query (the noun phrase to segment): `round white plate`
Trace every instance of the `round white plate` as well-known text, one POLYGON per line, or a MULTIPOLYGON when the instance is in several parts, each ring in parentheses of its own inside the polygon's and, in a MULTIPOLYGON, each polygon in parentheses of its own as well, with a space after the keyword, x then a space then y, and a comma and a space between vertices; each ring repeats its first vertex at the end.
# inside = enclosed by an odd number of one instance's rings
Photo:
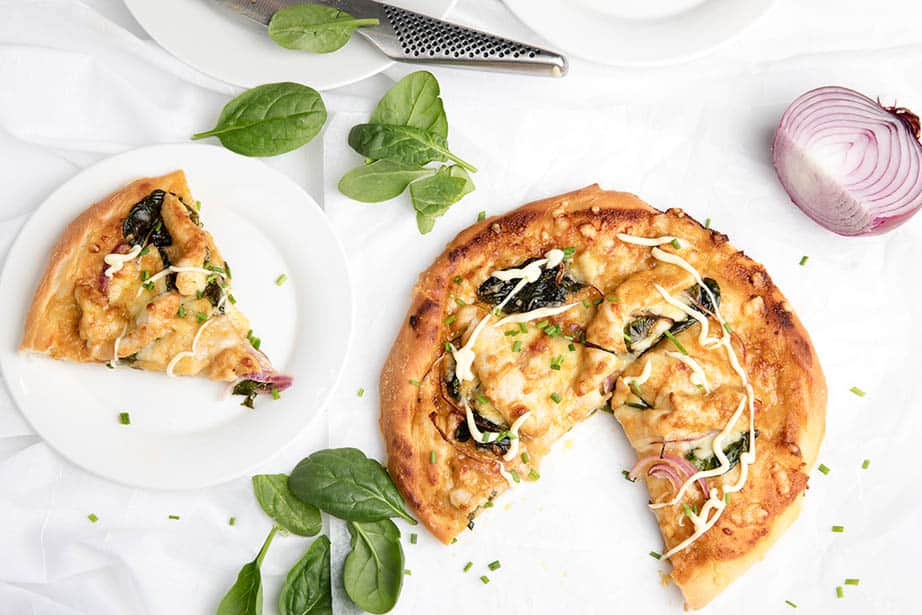
MULTIPOLYGON (((268 37, 266 27, 233 12, 215 0, 125 0, 126 5, 137 20, 155 41, 180 60, 205 73, 224 81, 247 88, 262 84, 286 81, 300 82, 319 90, 328 90, 359 81, 388 68, 393 62, 357 33, 343 49, 327 54, 318 54, 281 48, 268 37)), ((457 0, 388 0, 390 4, 436 17, 443 17, 457 0)))
POLYGON ((135 486, 171 489, 199 488, 236 478, 280 451, 318 416, 338 379, 346 356, 352 323, 352 295, 345 254, 317 203, 293 181, 262 163, 211 145, 182 144, 147 147, 109 158, 75 176, 48 197, 25 224, 9 252, 0 281, 0 367, 13 398, 26 419, 53 448, 79 466, 104 477, 135 486), (233 270, 234 295, 276 369, 294 376, 294 385, 277 400, 259 395, 254 411, 241 406, 241 397, 226 396, 226 384, 201 378, 176 377, 126 368, 108 369, 99 364, 77 364, 17 351, 26 312, 45 265, 45 259, 67 224, 87 207, 136 178, 162 174, 184 168, 194 197, 202 202, 201 218, 233 270), (120 425, 119 412, 130 412, 131 425, 120 425), (284 272, 289 278, 281 287, 274 282, 284 272))
POLYGON ((775 0, 621 0, 504 0, 507 6, 527 25, 557 46, 571 53, 599 63, 624 66, 660 65, 701 56, 727 40, 758 19, 775 0))

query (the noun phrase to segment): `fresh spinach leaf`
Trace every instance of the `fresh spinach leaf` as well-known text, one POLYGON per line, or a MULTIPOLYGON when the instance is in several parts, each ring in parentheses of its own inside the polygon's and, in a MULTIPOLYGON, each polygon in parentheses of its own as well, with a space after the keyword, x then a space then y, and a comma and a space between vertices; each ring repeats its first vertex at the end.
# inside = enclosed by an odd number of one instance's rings
POLYGON ((417 223, 420 233, 425 234, 432 230, 436 218, 444 214, 448 208, 459 200, 467 193, 470 181, 469 177, 460 177, 452 174, 451 169, 456 168, 463 172, 461 167, 442 167, 435 175, 415 182, 410 185, 410 194, 413 205, 417 213, 417 223))
POLYGON ((326 110, 320 94, 310 87, 290 82, 284 82, 258 86, 245 92, 232 100, 222 110, 215 127, 211 130, 193 135, 193 140, 216 136, 226 148, 245 156, 274 156, 293 150, 305 144, 318 134, 326 119, 326 110))
POLYGON ((435 77, 428 71, 417 71, 406 76, 396 83, 379 102, 370 119, 370 123, 387 125, 406 126, 422 129, 447 139, 448 132, 447 119, 440 94, 440 86, 435 77))
POLYGON ((316 53, 328 53, 338 50, 346 44, 355 30, 363 26, 378 25, 378 19, 356 19, 346 12, 320 4, 301 3, 282 8, 273 15, 268 26, 269 37, 284 48, 309 51, 316 53))
POLYGON ((291 533, 303 536, 312 536, 318 534, 321 528, 321 519, 319 510, 315 507, 300 500, 293 495, 288 487, 288 476, 284 474, 256 475, 252 477, 252 482, 255 496, 263 510, 274 520, 277 525, 291 533))
POLYGON ((418 167, 434 161, 452 160, 473 173, 477 169, 456 156, 449 151, 445 137, 415 127, 374 124, 360 124, 352 128, 348 137, 348 143, 356 151, 363 156, 377 160, 384 159, 418 167))
POLYGON ((360 450, 353 448, 320 450, 299 462, 289 477, 288 487, 300 499, 343 520, 369 522, 399 516, 414 524, 415 520, 404 510, 402 498, 382 465, 374 459, 369 459, 360 450))
POLYGON ((261 615, 263 603, 260 566, 271 543, 278 529, 274 526, 267 537, 256 558, 242 567, 235 582, 221 601, 217 609, 217 615, 261 615))
POLYGON ((340 192, 346 196, 360 202, 379 202, 388 200, 401 194, 412 181, 433 173, 433 169, 421 168, 387 160, 379 160, 372 163, 354 169, 343 176, 338 185, 340 192))
POLYGON ((280 615, 332 615, 332 601, 330 575, 330 540, 325 536, 320 536, 311 545, 305 554, 292 568, 288 573, 279 598, 279 607, 280 615))
POLYGON ((172 239, 163 222, 162 213, 162 206, 166 193, 162 190, 154 190, 140 201, 133 205, 128 214, 122 222, 122 235, 132 246, 139 245, 144 246, 149 243, 159 248, 165 246, 172 245, 172 239))
POLYGON ((371 613, 379 614, 388 612, 394 607, 401 591, 404 573, 404 554, 399 540, 400 532, 396 525, 388 518, 374 523, 350 522, 348 526, 351 536, 351 551, 345 561, 343 573, 343 584, 349 598, 359 607, 371 613))

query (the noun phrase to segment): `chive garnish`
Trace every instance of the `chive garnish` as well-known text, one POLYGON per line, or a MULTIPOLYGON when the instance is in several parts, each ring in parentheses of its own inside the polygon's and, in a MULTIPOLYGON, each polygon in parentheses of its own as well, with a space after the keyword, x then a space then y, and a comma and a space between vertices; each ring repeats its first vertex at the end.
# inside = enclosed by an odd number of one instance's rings
POLYGON ((710 227, 711 222, 711 218, 709 217, 707 217, 705 223, 704 228, 709 229, 710 227))
POLYGON ((519 325, 519 329, 521 333, 527 333, 528 331, 527 327, 525 323, 518 323, 519 325))
POLYGON ((229 293, 228 292, 227 297, 228 301, 232 304, 236 304, 238 302, 237 301, 233 295, 229 293))
POLYGON ((140 279, 143 281, 147 281, 148 280, 150 276, 150 272, 147 270, 142 270, 140 275, 140 279))
POLYGON ((92 513, 88 514, 90 515, 87 515, 88 520, 92 522, 92 523, 96 523, 99 519, 96 514, 92 513))
POLYGON ((652 552, 649 552, 649 555, 655 559, 660 560, 662 556, 660 553, 654 551, 650 551, 652 552))
POLYGON ((618 297, 614 296, 607 296, 606 299, 607 301, 615 303, 619 302, 620 300, 618 297))
POLYGON ((728 334, 732 334, 732 329, 728 323, 724 322, 723 325, 724 328, 728 334))
POLYGON ((519 339, 513 343, 512 347, 512 351, 515 352, 520 352, 522 347, 522 343, 519 339))
POLYGON ((482 221, 486 219, 486 214, 485 210, 481 210, 478 214, 477 219, 478 221, 482 221))
POLYGON ((360 387, 357 391, 357 396, 359 397, 363 397, 365 392, 364 388, 360 387))
POLYGON ((279 400, 280 398, 280 393, 278 389, 274 387, 271 390, 271 395, 274 400, 279 400))
POLYGON ((801 266, 805 266, 807 262, 809 257, 807 255, 803 255, 799 262, 800 267, 801 266))
POLYGON ((196 314, 196 318, 197 322, 201 323, 205 322, 208 318, 208 315, 203 312, 197 312, 196 314))
POLYGON ((463 306, 467 305, 463 300, 457 297, 454 298, 455 303, 459 306, 463 306))
POLYGON ((571 352, 575 352, 576 348, 574 344, 572 342, 568 344, 568 350, 571 352))
POLYGON ((561 355, 556 355, 552 360, 550 366, 552 370, 560 371, 562 365, 564 361, 564 357, 561 355))
POLYGON ((596 298, 598 299, 593 300, 593 304, 597 306, 603 303, 604 299, 602 297, 596 298))
POLYGON ((410 543, 413 544, 417 544, 418 536, 416 533, 411 533, 410 536, 410 543))
POLYGON ((489 403, 489 399, 486 396, 480 395, 475 398, 478 402, 482 404, 486 404, 489 403))
POLYGON ((576 251, 576 247, 566 247, 562 249, 565 258, 570 258, 574 255, 576 251))
POLYGON ((228 523, 230 526, 234 526, 236 523, 236 517, 232 517, 234 516, 230 517, 228 523))
POLYGON ((856 578, 848 578, 844 581, 845 585, 859 586, 860 579, 856 578))
POLYGON ((625 480, 629 481, 630 482, 636 482, 637 478, 631 479, 630 476, 630 472, 627 470, 622 470, 622 474, 625 480))
POLYGON ((456 315, 454 315, 447 317, 444 321, 445 326, 450 326, 457 319, 456 315))
POLYGON ((490 580, 486 575, 482 575, 480 578, 481 582, 486 585, 487 584, 489 584, 490 580))
POLYGON ((831 529, 833 533, 844 533, 845 529, 844 526, 840 525, 833 525, 831 529))
POLYGON ((670 243, 671 243, 672 247, 677 250, 681 249, 681 245, 677 238, 673 238, 670 243))
POLYGON ((682 504, 685 515, 690 518, 692 517, 694 513, 687 503, 683 502, 682 504))
POLYGON ((494 571, 500 568, 501 564, 499 560, 494 560, 496 561, 491 562, 488 564, 488 568, 492 571, 494 571))
POLYGON ((688 355, 687 351, 684 347, 671 332, 667 330, 665 333, 665 335, 676 347, 683 355, 688 355))
POLYGON ((180 518, 180 516, 176 515, 170 515, 169 514, 168 519, 173 520, 179 520, 180 518))
POLYGON ((792 608, 798 608, 796 604, 789 600, 785 600, 785 603, 792 608))
POLYGON ((119 415, 119 420, 122 425, 128 425, 131 423, 130 418, 130 416, 128 412, 121 412, 119 415))
POLYGON ((515 336, 519 335, 520 331, 517 329, 511 329, 504 332, 505 337, 506 336, 515 336))
POLYGON ((550 397, 555 403, 559 404, 561 401, 561 396, 556 392, 551 392, 550 397))
POLYGON ((581 302, 584 308, 586 309, 590 309, 591 305, 589 301, 585 299, 584 298, 581 302))
POLYGON ((469 561, 464 567, 463 570, 465 573, 469 571, 472 568, 473 564, 474 563, 469 561))
POLYGON ((430 451, 429 460, 430 465, 434 465, 436 462, 436 455, 435 451, 430 451))
POLYGON ((632 379, 629 383, 629 387, 633 394, 637 397, 642 399, 642 395, 638 385, 637 386, 636 380, 632 379))
POLYGON ((519 483, 521 479, 520 478, 518 474, 515 470, 511 470, 513 471, 510 471, 510 476, 511 474, 512 478, 515 483, 519 483))
POLYGON ((278 276, 275 281, 275 285, 278 286, 282 286, 285 282, 287 279, 287 275, 283 273, 278 276))
POLYGON ((409 569, 404 569, 403 574, 407 576, 411 576, 412 575, 412 571, 409 569))
POLYGON ((415 379, 409 379, 408 383, 419 388, 420 384, 419 380, 415 379))
POLYGON ((870 465, 870 461, 869 459, 865 459, 862 464, 862 469, 868 469, 870 465))
POLYGON ((522 452, 521 457, 523 463, 529 463, 530 458, 527 452, 522 452))
POLYGON ((530 480, 536 481, 540 479, 540 474, 534 469, 530 469, 528 476, 530 480))
POLYGON ((864 397, 866 394, 863 390, 856 386, 854 386, 849 389, 854 395, 861 397, 864 397))
POLYGON ((826 465, 821 463, 818 467, 818 470, 825 475, 829 474, 831 470, 826 465))
POLYGON ((840 599, 844 597, 844 591, 842 586, 837 586, 836 589, 836 597, 840 599))
POLYGON ((460 284, 463 282, 463 278, 459 275, 455 275, 457 276, 454 276, 453 280, 455 284, 460 284))
POLYGON ((142 257, 148 254, 149 252, 149 246, 145 246, 139 253, 138 256, 141 257, 142 257))
POLYGON ((543 320, 536 324, 536 327, 540 330, 541 330, 545 329, 548 325, 549 324, 547 320, 543 320))

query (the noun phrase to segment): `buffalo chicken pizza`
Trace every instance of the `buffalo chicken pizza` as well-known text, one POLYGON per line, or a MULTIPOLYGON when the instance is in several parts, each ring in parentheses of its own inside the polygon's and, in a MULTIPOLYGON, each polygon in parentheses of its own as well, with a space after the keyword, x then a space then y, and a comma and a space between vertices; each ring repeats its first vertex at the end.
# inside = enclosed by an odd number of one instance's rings
POLYGON ((56 358, 165 372, 168 376, 199 375, 233 383, 233 393, 245 396, 243 404, 252 407, 256 394, 265 393, 275 396, 291 384, 291 379, 275 371, 253 335, 245 316, 236 307, 231 288, 232 276, 230 268, 201 222, 198 203, 193 199, 182 170, 164 176, 136 180, 89 208, 69 225, 54 248, 27 315, 21 349, 44 353, 56 358))
POLYGON ((461 233, 417 282, 408 314, 381 375, 381 427, 387 445, 389 472, 418 516, 439 539, 448 543, 503 492, 536 477, 542 458, 562 435, 599 409, 613 412, 638 456, 628 478, 643 478, 650 493, 650 508, 660 526, 672 575, 691 609, 703 606, 758 559, 795 519, 825 428, 826 382, 807 332, 763 267, 729 244, 727 237, 702 225, 676 208, 662 213, 632 195, 589 187, 482 221, 461 233))

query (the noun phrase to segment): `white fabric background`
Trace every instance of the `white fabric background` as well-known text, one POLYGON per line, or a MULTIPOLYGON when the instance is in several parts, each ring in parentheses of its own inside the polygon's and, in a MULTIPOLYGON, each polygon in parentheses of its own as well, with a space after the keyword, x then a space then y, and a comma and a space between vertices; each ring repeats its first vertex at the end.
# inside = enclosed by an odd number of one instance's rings
MULTIPOLYGON (((324 96, 332 116, 323 136, 300 151, 269 160, 323 203, 350 255, 358 297, 356 342, 328 411, 303 438, 265 464, 264 471, 288 471, 298 459, 321 447, 351 445, 382 457, 377 421, 377 375, 417 273, 482 209, 494 214, 524 202, 598 181, 605 187, 634 191, 661 208, 679 206, 712 224, 767 267, 806 323, 820 352, 830 387, 829 417, 821 458, 834 472, 813 477, 803 516, 766 560, 727 592, 708 613, 776 613, 791 599, 803 609, 852 613, 913 613, 913 570, 922 548, 915 526, 922 511, 916 486, 922 478, 913 443, 922 426, 917 406, 922 397, 918 378, 921 310, 915 272, 922 255, 922 218, 882 238, 841 239, 818 228, 790 205, 771 172, 767 154, 771 131, 785 105, 804 89, 834 82, 922 108, 922 36, 914 26, 922 12, 912 0, 877 6, 855 0, 781 1, 742 37, 693 64, 653 70, 606 69, 573 59, 571 76, 555 81, 437 69, 450 119, 452 147, 480 167, 474 192, 439 221, 433 234, 419 238, 407 201, 365 206, 341 198, 334 185, 358 159, 343 143, 348 128, 363 119, 389 84, 411 69, 405 66, 324 96), (861 577, 861 584, 836 601, 833 588, 846 577, 861 577), (847 392, 853 384, 870 392, 861 400, 847 392), (845 535, 831 534, 830 524, 846 524, 845 535), (873 459, 870 471, 858 469, 863 458, 873 459), (811 255, 807 267, 796 265, 802 254, 811 255)), ((114 485, 67 464, 35 436, 2 391, 0 400, 0 614, 211 613, 242 563, 251 559, 269 528, 244 478, 200 492, 153 492, 114 485), (97 525, 85 520, 89 511, 101 516, 97 525)), ((0 258, 28 214, 62 181, 109 154, 154 142, 180 142, 209 123, 236 89, 198 73, 157 48, 117 0, 0 0, 0 258)), ((395 613, 502 611, 510 613, 599 612, 628 607, 634 613, 680 612, 678 592, 658 587, 657 563, 645 554, 661 546, 641 489, 622 480, 620 472, 632 456, 610 417, 601 414, 572 432, 542 469, 541 482, 514 490, 453 547, 440 547, 418 527, 419 545, 404 544, 410 576, 395 613), (498 557, 504 564, 483 587, 473 573, 498 557), (460 570, 469 559, 477 566, 466 576, 460 570)), ((535 39, 497 0, 462 0, 450 17, 511 36, 535 39)), ((287 536, 276 540, 264 565, 268 614, 272 613, 280 581, 309 541, 287 536)), ((330 530, 340 557, 345 536, 336 523, 330 530)), ((337 595, 337 613, 350 611, 337 595)))

